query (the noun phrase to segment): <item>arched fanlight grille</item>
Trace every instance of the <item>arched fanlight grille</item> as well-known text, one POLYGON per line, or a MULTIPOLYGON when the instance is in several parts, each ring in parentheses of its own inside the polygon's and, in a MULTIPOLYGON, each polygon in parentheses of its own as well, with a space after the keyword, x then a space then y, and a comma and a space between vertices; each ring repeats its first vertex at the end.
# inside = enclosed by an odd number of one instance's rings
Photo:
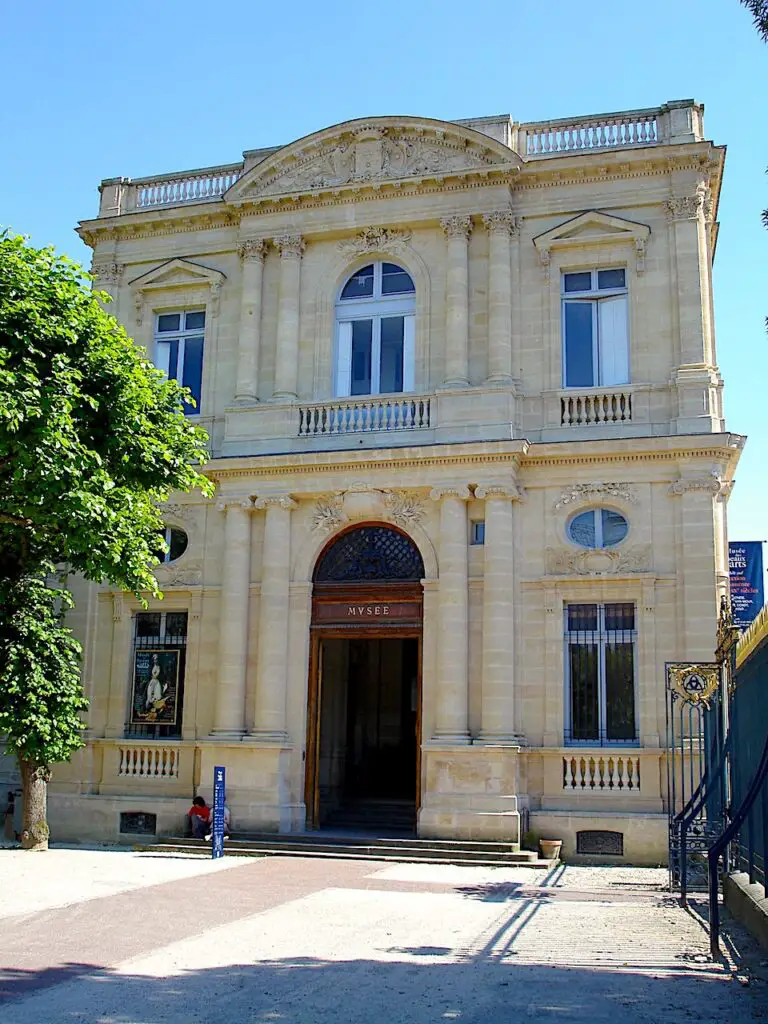
POLYGON ((374 581, 385 582, 418 581, 424 577, 424 566, 420 552, 407 536, 386 526, 361 526, 342 535, 323 553, 315 568, 314 583, 349 583, 374 581))

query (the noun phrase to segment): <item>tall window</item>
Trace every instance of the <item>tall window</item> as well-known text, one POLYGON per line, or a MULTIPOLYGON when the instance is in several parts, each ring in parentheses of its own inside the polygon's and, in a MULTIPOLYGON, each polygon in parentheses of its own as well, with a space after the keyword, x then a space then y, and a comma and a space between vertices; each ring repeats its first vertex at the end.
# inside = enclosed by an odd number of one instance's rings
POLYGON ((338 396, 408 392, 414 390, 414 334, 415 288, 410 275, 399 266, 384 261, 367 265, 354 273, 343 286, 336 306, 337 348, 335 389, 338 396))
POLYGON ((610 386, 629 383, 628 304, 626 284, 626 273, 624 268, 567 273, 562 274, 563 335, 563 382, 565 387, 610 386))
POLYGON ((565 610, 566 718, 566 742, 593 744, 636 743, 635 702, 635 649, 636 643, 635 608, 632 603, 568 604, 565 610))
POLYGON ((188 612, 142 612, 135 614, 134 633, 131 694, 126 725, 126 736, 157 738, 177 737, 181 735, 188 620, 188 612))
POLYGON ((156 318, 154 345, 155 349, 155 364, 170 378, 176 379, 191 391, 195 402, 195 406, 185 403, 184 410, 187 415, 200 413, 205 317, 205 311, 188 311, 158 314, 156 318))

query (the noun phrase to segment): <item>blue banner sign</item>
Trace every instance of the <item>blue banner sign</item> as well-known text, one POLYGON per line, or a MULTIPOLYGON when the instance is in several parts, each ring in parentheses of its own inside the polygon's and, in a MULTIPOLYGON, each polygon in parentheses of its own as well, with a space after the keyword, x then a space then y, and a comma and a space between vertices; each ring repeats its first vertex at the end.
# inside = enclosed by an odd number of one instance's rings
POLYGON ((225 809, 225 768, 217 765, 214 769, 213 802, 212 829, 212 858, 216 859, 224 855, 225 809))
POLYGON ((734 619, 734 625, 743 631, 748 628, 763 606, 764 598, 762 540, 751 542, 729 542, 729 566, 731 605, 734 619))

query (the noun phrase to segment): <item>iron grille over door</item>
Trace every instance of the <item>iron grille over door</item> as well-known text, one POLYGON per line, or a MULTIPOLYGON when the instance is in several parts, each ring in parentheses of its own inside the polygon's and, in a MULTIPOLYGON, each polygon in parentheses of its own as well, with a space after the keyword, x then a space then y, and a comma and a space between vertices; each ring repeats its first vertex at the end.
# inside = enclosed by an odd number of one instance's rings
POLYGON ((314 576, 314 583, 335 583, 420 581, 424 576, 424 566, 420 553, 414 544, 406 535, 386 526, 360 526, 340 535, 321 556, 317 564, 314 576))

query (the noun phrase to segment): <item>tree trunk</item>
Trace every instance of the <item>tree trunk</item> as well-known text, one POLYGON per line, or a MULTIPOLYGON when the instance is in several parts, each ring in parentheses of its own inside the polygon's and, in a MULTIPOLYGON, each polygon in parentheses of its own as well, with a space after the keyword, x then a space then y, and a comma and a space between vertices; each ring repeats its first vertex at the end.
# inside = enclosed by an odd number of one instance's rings
POLYGON ((33 760, 19 758, 23 795, 23 821, 21 838, 23 850, 44 851, 48 849, 49 829, 47 822, 47 785, 50 778, 50 771, 48 766, 33 760))

